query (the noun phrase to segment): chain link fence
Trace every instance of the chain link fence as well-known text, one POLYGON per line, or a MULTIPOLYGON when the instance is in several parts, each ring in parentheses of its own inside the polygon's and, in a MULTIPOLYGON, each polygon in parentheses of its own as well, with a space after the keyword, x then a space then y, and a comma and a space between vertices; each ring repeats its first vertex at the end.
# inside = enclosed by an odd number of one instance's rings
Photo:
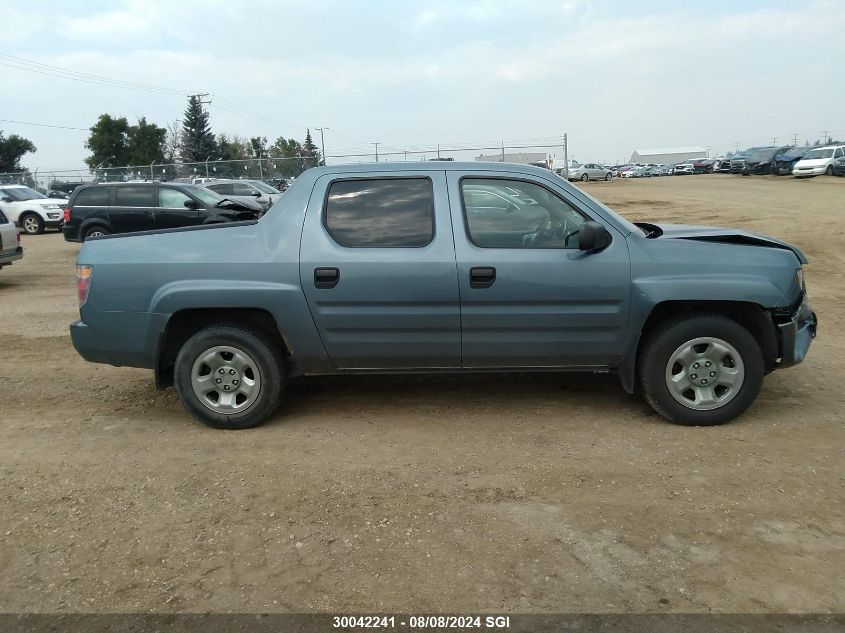
MULTIPOLYGON (((138 165, 52 170, 36 170, 11 173, 0 173, 0 184, 23 184, 46 192, 51 190, 64 191, 81 183, 102 182, 117 182, 134 180, 147 181, 152 180, 190 182, 202 178, 225 179, 255 179, 269 182, 294 179, 305 171, 322 163, 319 157, 297 157, 279 158, 253 158, 234 160, 212 160, 201 162, 188 162, 152 163, 148 165, 138 165)), ((565 165, 562 144, 542 144, 538 145, 474 145, 427 148, 415 147, 407 149, 383 146, 377 150, 345 153, 327 156, 328 164, 446 160, 471 161, 511 162, 544 166, 553 169, 565 165)))

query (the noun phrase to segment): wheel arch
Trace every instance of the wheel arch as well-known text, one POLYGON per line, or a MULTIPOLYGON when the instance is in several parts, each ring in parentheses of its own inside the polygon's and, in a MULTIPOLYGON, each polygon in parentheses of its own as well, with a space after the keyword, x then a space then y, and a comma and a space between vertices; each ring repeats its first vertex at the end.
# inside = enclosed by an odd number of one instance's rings
POLYGON ((627 392, 634 393, 637 389, 637 372, 642 349, 645 343, 653 333, 659 330, 660 326, 668 321, 685 315, 690 317, 706 313, 720 315, 735 321, 747 329, 759 344, 763 353, 767 373, 775 368, 779 354, 779 348, 776 329, 771 310, 753 302, 722 300, 667 300, 655 304, 645 319, 639 332, 632 340, 619 368, 620 381, 627 392))
POLYGON ((248 328, 261 333, 280 346, 286 361, 290 366, 293 362, 291 349, 285 336, 273 315, 267 309, 248 307, 229 308, 225 307, 204 307, 200 308, 188 308, 172 313, 159 337, 155 368, 155 379, 157 388, 165 388, 173 385, 173 373, 177 354, 186 341, 196 333, 207 327, 215 325, 234 325, 248 328))

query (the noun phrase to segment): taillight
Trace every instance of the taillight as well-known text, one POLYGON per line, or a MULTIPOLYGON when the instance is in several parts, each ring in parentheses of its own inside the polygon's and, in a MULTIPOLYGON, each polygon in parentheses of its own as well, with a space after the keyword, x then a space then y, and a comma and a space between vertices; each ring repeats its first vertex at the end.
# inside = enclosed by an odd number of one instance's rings
POLYGON ((64 223, 69 223, 70 221, 71 210, 70 207, 65 207, 63 210, 63 219, 64 223))
POLYGON ((77 285, 79 306, 84 305, 87 300, 89 291, 92 272, 92 267, 84 265, 77 265, 77 285))

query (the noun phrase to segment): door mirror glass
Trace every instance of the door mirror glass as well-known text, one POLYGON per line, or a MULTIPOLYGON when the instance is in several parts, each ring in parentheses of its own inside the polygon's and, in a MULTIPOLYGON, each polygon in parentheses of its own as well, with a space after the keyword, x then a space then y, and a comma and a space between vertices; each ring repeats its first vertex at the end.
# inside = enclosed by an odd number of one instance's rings
POLYGON ((597 251, 606 248, 611 242, 611 236, 608 230, 600 223, 593 221, 588 221, 580 226, 578 245, 580 250, 585 251, 597 251))

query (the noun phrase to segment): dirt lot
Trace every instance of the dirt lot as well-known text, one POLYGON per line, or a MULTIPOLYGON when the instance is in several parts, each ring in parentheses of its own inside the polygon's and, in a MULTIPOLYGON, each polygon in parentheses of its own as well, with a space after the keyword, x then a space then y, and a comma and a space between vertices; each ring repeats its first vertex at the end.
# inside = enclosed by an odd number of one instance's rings
POLYGON ((54 233, 24 238, 25 260, 0 272, 0 345, 5 351, 0 377, 0 611, 428 611, 687 612, 844 611, 845 607, 845 333, 845 179, 746 178, 715 175, 589 184, 589 191, 632 219, 737 226, 778 236, 801 246, 812 260, 806 276, 821 332, 805 364, 768 376, 758 402, 739 421, 717 428, 687 428, 666 424, 641 402, 625 394, 613 376, 519 376, 305 379, 291 385, 288 401, 264 427, 246 432, 214 432, 189 419, 172 392, 155 392, 150 371, 86 364, 74 353, 66 326, 75 317, 74 256, 78 249, 54 233))

